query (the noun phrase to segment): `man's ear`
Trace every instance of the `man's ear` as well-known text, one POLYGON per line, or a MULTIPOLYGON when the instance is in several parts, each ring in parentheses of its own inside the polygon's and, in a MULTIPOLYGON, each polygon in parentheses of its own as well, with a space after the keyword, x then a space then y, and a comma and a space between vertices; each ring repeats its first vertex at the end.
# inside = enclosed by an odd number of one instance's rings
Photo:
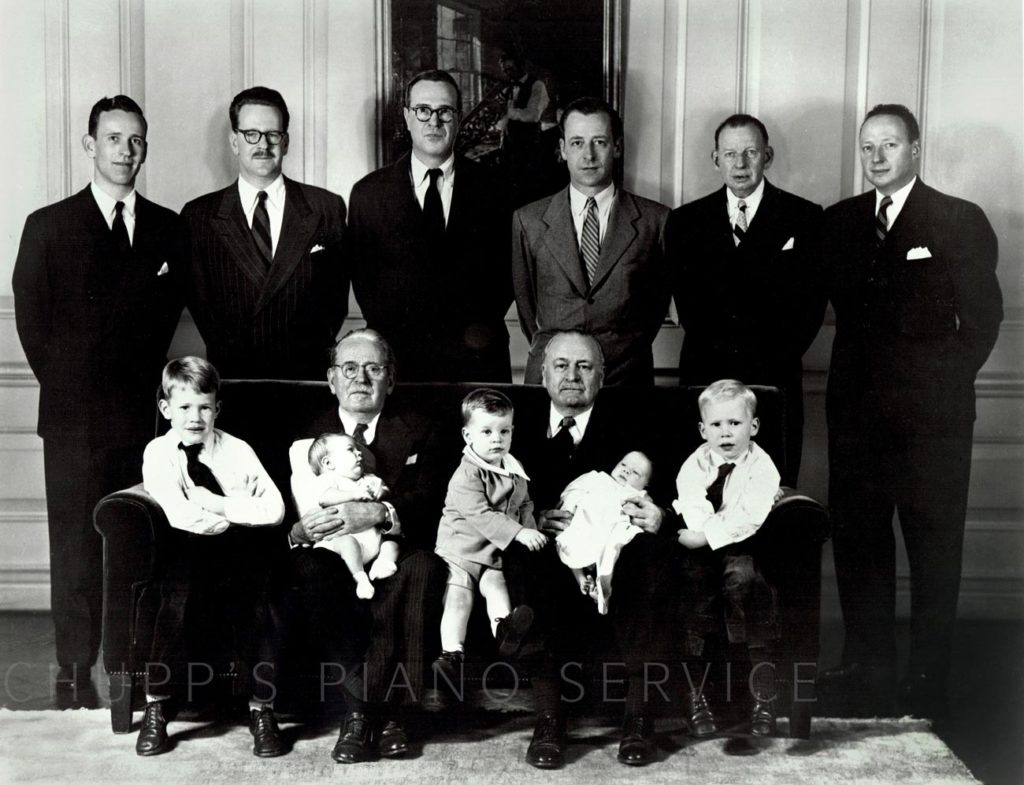
POLYGON ((718 169, 720 168, 720 162, 717 148, 711 152, 711 159, 715 168, 718 169))
POLYGON ((169 400, 162 398, 158 400, 158 409, 160 413, 165 419, 170 420, 171 418, 169 400))
POLYGON ((757 417, 753 417, 751 424, 751 436, 755 436, 758 432, 759 428, 759 420, 757 417))
POLYGON ((763 170, 769 169, 774 158, 774 149, 769 145, 765 147, 764 158, 764 163, 763 170))
POLYGON ((81 142, 84 150, 89 158, 95 158, 96 152, 95 146, 96 144, 94 137, 87 133, 88 134, 83 135, 81 142))

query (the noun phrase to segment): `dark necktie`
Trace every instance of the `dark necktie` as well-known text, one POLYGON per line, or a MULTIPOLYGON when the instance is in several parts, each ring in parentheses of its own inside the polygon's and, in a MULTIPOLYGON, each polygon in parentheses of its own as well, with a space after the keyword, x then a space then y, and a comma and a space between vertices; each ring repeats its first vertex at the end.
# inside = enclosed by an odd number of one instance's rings
POLYGON ((208 466, 199 460, 199 455, 204 447, 203 443, 189 445, 179 444, 179 449, 185 453, 187 464, 187 471, 190 478, 197 487, 205 488, 215 494, 223 496, 223 491, 219 483, 208 466))
POLYGON ((719 511, 723 502, 723 492, 726 479, 735 467, 735 463, 722 463, 718 469, 718 476, 707 489, 706 498, 712 505, 715 512, 719 511))
POLYGON ((363 458, 363 462, 362 469, 364 474, 376 473, 376 459, 374 454, 368 445, 366 437, 366 432, 369 424, 360 422, 356 424, 351 435, 354 441, 359 445, 363 458))
POLYGON ((594 197, 588 197, 586 204, 586 213, 582 228, 580 244, 587 278, 588 285, 592 285, 595 277, 600 256, 600 228, 598 210, 594 197))
POLYGON ((746 212, 747 206, 746 201, 741 199, 738 203, 738 212, 735 225, 733 231, 735 244, 738 246, 744 238, 748 228, 746 212))
POLYGON ((117 249, 118 256, 123 260, 130 257, 132 248, 128 231, 123 215, 125 205, 123 201, 117 201, 115 204, 115 215, 111 227, 111 231, 114 242, 117 249))
POLYGON ((366 434, 365 436, 368 427, 367 423, 360 422, 356 424, 353 432, 352 437, 359 445, 365 446, 367 445, 366 434))
POLYGON ((884 245, 887 236, 889 225, 887 214, 888 207, 892 204, 892 198, 886 194, 880 202, 879 209, 876 217, 875 228, 876 237, 878 246, 884 245))
POLYGON ((443 173, 440 168, 434 168, 427 171, 430 181, 424 199, 423 211, 428 237, 432 246, 436 249, 440 247, 445 235, 445 222, 443 206, 440 191, 440 179, 443 173))
POLYGON ((257 247, 265 263, 269 267, 273 258, 273 250, 269 216, 266 204, 268 196, 266 191, 259 191, 257 195, 257 203, 253 214, 252 233, 257 247))
POLYGON ((550 446, 557 452, 559 456, 567 458, 571 456, 575 448, 575 444, 570 429, 574 426, 576 422, 574 417, 568 416, 562 418, 559 424, 559 429, 550 439, 550 446))

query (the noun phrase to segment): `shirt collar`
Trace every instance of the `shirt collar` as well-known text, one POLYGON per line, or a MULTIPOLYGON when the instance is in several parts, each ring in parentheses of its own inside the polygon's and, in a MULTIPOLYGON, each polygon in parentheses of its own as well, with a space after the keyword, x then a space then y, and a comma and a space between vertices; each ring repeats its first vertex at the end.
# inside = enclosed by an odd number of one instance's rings
MULTIPOLYGON (((613 183, 599 193, 594 196, 598 209, 600 215, 607 215, 616 194, 616 189, 613 183)), ((588 197, 570 184, 569 189, 570 204, 572 212, 577 215, 583 215, 586 210, 586 205, 588 197)))
POLYGON ((450 180, 453 174, 455 157, 454 152, 438 167, 431 167, 422 162, 414 153, 410 153, 411 171, 411 175, 414 186, 418 186, 422 184, 424 180, 428 178, 428 171, 433 168, 440 168, 442 172, 442 179, 446 181, 450 180))
POLYGON ((121 201, 125 204, 122 213, 134 219, 135 214, 136 192, 134 188, 122 200, 117 200, 113 198, 99 187, 95 181, 92 181, 90 186, 93 197, 104 216, 108 217, 112 221, 115 214, 115 206, 117 201, 121 201))
POLYGON ((583 438, 593 410, 593 406, 581 413, 573 415, 563 415, 558 412, 552 402, 549 411, 549 435, 553 436, 558 432, 562 419, 566 416, 572 416, 575 420, 575 424, 571 430, 578 431, 578 436, 574 434, 576 444, 583 438))
MULTIPOLYGON (((898 215, 918 178, 915 175, 910 182, 890 195, 892 204, 887 211, 887 215, 890 227, 896 215, 898 215)), ((877 215, 881 202, 884 197, 882 193, 875 188, 875 214, 877 215)))
MULTIPOLYGON (((357 419, 339 406, 338 411, 338 415, 345 433, 349 435, 354 435, 356 427, 361 421, 357 419)), ((367 424, 366 430, 364 434, 367 444, 372 444, 375 438, 377 427, 381 414, 379 411, 367 424)))
POLYGON ((468 444, 463 447, 463 455, 472 463, 480 468, 505 476, 517 476, 527 481, 530 479, 527 475, 521 463, 510 454, 506 454, 503 458, 501 467, 484 461, 468 444))
MULTIPOLYGON (((748 216, 753 214, 757 209, 763 197, 766 179, 762 177, 762 180, 751 194, 742 198, 745 203, 748 216)), ((734 194, 732 190, 726 187, 726 192, 730 216, 738 211, 738 204, 741 198, 734 194)))
MULTIPOLYGON (((210 432, 205 437, 203 443, 203 448, 198 455, 201 457, 205 455, 208 462, 213 453, 219 448, 221 432, 215 428, 211 428, 210 432)), ((179 447, 183 442, 179 434, 170 428, 163 437, 182 452, 179 447)))
POLYGON ((749 443, 747 451, 736 459, 728 461, 716 452, 707 444, 703 445, 706 451, 708 462, 712 468, 717 468, 726 463, 732 463, 737 467, 743 464, 751 456, 753 449, 753 442, 749 443))
POLYGON ((265 191, 267 195, 267 202, 274 207, 283 207, 285 196, 285 188, 283 174, 279 175, 268 187, 258 188, 247 181, 242 177, 238 177, 238 188, 241 202, 246 212, 250 211, 254 208, 259 191, 265 191))

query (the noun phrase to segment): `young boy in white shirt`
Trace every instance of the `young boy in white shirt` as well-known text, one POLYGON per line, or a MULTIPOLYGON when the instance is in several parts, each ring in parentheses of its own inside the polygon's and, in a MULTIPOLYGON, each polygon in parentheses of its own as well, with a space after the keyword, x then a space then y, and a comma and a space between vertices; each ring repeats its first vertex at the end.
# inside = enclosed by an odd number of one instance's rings
MULTIPOLYGON (((161 595, 146 680, 147 703, 136 746, 137 755, 153 755, 168 751, 165 710, 171 684, 176 688, 196 677, 205 680, 215 664, 202 662, 198 674, 189 650, 190 630, 198 624, 217 631, 231 648, 224 653, 262 664, 274 662, 264 588, 274 550, 269 539, 256 536, 251 527, 269 527, 280 523, 285 514, 282 496, 249 444, 213 427, 220 410, 218 371, 200 357, 184 357, 170 362, 164 367, 158 408, 171 430, 147 444, 143 458, 143 485, 161 507, 177 536, 168 538, 168 556, 155 580, 161 595)), ((279 756, 286 751, 273 715, 272 690, 264 701, 254 695, 250 703, 250 729, 254 737, 254 754, 261 757, 279 756)), ((254 674, 261 687, 267 685, 273 669, 254 674)))
MULTIPOLYGON (((755 414, 757 401, 754 392, 736 380, 719 380, 704 390, 698 400, 701 417, 699 432, 706 442, 687 458, 677 475, 677 498, 672 505, 686 523, 678 535, 678 542, 692 551, 690 557, 698 587, 698 616, 720 598, 724 605, 727 632, 730 643, 746 643, 752 666, 752 690, 755 700, 751 715, 751 733, 764 736, 774 733, 774 666, 770 653, 778 634, 776 592, 764 577, 745 541, 761 528, 780 492, 780 475, 769 455, 750 439, 758 433, 759 422, 755 414)), ((695 736, 706 736, 717 732, 715 720, 701 691, 695 691, 691 722, 695 736)))

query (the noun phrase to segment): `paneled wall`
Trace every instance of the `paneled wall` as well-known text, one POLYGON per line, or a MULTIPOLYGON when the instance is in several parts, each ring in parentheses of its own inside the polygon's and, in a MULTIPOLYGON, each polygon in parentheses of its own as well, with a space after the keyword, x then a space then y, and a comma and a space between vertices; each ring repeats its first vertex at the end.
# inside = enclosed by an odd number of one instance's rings
MULTIPOLYGON (((1000 275, 1008 312, 999 341, 978 382, 979 407, 961 610, 968 615, 1024 618, 1024 207, 1024 65, 1022 61, 1022 9, 1019 0, 624 0, 624 104, 627 188, 674 206, 708 192, 721 184, 710 162, 713 128, 734 110, 754 113, 767 123, 777 156, 768 176, 775 184, 826 205, 864 190, 854 142, 865 109, 881 101, 902 101, 917 112, 923 131, 923 178, 936 187, 980 203, 1001 240, 1000 275)), ((86 186, 91 171, 80 144, 90 106, 99 96, 127 92, 144 106, 150 125, 150 153, 138 186, 151 198, 177 210, 190 198, 230 183, 235 170, 228 146, 227 104, 234 92, 256 83, 281 89, 293 114, 286 174, 347 195, 353 182, 375 166, 378 0, 0 0, 0 83, 9 166, 0 189, 0 363, 0 608, 46 608, 48 579, 41 445, 34 433, 37 387, 15 336, 10 279, 24 218, 30 211, 86 186)), ((808 420, 802 488, 826 499, 823 393, 832 329, 829 320, 805 359, 808 420)), ((656 344, 656 358, 669 384, 682 335, 669 323, 656 344)), ((201 342, 186 316, 172 351, 202 351, 201 342)), ((525 345, 511 317, 514 364, 525 362, 525 345)))

